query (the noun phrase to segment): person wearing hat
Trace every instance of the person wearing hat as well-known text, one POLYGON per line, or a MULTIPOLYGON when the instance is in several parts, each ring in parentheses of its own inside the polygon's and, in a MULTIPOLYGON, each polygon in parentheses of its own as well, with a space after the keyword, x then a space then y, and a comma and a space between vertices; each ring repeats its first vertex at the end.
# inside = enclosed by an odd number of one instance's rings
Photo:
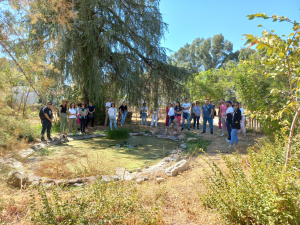
POLYGON ((224 140, 227 142, 230 142, 231 140, 231 132, 232 116, 234 111, 232 107, 232 103, 231 101, 227 101, 226 103, 227 109, 225 114, 222 115, 226 116, 226 123, 228 134, 228 138, 224 140))
POLYGON ((147 108, 146 103, 143 103, 143 107, 140 108, 141 120, 142 118, 141 124, 143 127, 143 121, 145 121, 145 126, 147 126, 147 116, 148 106, 147 108))

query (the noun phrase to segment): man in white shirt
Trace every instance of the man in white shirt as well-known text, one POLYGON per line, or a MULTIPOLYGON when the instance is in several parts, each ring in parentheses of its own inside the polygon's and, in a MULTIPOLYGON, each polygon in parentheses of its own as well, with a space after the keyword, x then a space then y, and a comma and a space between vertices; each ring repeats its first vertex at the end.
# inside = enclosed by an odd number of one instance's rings
POLYGON ((171 108, 169 110, 168 114, 169 118, 169 122, 168 127, 170 126, 171 122, 175 119, 175 115, 174 108, 175 104, 173 104, 175 103, 171 104, 171 108))
POLYGON ((112 107, 111 106, 112 99, 110 98, 108 102, 107 102, 105 107, 106 107, 105 113, 106 111, 105 124, 103 125, 107 126, 108 118, 109 117, 108 113, 108 109, 112 107))
POLYGON ((189 103, 187 98, 185 98, 185 103, 182 104, 183 113, 182 126, 182 131, 184 128, 184 123, 186 118, 187 120, 188 126, 188 130, 190 130, 190 119, 189 121, 190 114, 190 105, 191 107, 190 103, 189 103))

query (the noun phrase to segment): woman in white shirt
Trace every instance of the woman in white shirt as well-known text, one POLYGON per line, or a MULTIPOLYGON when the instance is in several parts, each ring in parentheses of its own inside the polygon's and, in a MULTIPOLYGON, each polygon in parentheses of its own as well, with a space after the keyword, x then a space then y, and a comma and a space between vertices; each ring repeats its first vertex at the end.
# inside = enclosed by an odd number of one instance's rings
POLYGON ((239 134, 242 129, 244 139, 246 136, 245 121, 244 108, 243 110, 242 105, 240 102, 240 108, 239 108, 241 112, 242 118, 241 122, 240 123, 241 129, 239 130, 238 131, 239 134))
POLYGON ((73 131, 74 128, 75 132, 77 132, 77 110, 75 108, 75 104, 73 101, 70 105, 70 107, 68 111, 69 121, 69 129, 70 135, 73 135, 72 131, 73 131))
POLYGON ((169 127, 171 123, 175 118, 174 108, 175 104, 173 103, 168 113, 169 117, 169 122, 168 127, 169 127))
POLYGON ((152 118, 151 124, 150 127, 152 127, 154 122, 154 118, 155 120, 155 127, 157 127, 158 118, 159 108, 160 107, 153 107, 152 118))
POLYGON ((110 126, 111 130, 113 129, 112 126, 112 122, 114 122, 114 126, 116 130, 117 128, 116 121, 117 109, 115 107, 115 103, 111 103, 111 108, 108 109, 108 113, 110 122, 110 126))
POLYGON ((141 124, 143 127, 143 121, 145 121, 145 126, 147 126, 147 114, 148 108, 146 107, 146 103, 143 103, 143 107, 140 108, 141 120, 142 118, 141 124))

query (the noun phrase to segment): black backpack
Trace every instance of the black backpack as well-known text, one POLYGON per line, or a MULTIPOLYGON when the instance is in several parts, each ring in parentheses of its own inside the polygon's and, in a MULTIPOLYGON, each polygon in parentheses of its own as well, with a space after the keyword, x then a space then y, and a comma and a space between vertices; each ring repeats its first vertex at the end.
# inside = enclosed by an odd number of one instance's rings
POLYGON ((43 107, 40 109, 39 116, 41 120, 46 119, 46 118, 43 111, 45 107, 43 107))

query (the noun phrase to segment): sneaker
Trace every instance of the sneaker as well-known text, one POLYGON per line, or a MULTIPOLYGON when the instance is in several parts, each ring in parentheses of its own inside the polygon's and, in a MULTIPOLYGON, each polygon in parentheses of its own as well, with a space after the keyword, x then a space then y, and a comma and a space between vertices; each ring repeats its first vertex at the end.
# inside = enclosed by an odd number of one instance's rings
POLYGON ((184 128, 180 129, 183 130, 184 130, 184 128))
POLYGON ((41 137, 41 141, 44 142, 46 141, 44 137, 41 137))
POLYGON ((207 132, 204 131, 200 134, 203 134, 207 132))
POLYGON ((52 141, 54 140, 50 137, 46 138, 50 141, 52 141))
POLYGON ((224 141, 229 142, 231 141, 227 139, 224 141))
POLYGON ((220 137, 224 136, 223 132, 220 136, 222 136, 220 137))
POLYGON ((225 141, 229 139, 227 138, 226 138, 225 141))
POLYGON ((229 149, 233 147, 233 145, 229 145, 227 148, 229 149))
POLYGON ((213 132, 210 133, 213 134, 213 132))

